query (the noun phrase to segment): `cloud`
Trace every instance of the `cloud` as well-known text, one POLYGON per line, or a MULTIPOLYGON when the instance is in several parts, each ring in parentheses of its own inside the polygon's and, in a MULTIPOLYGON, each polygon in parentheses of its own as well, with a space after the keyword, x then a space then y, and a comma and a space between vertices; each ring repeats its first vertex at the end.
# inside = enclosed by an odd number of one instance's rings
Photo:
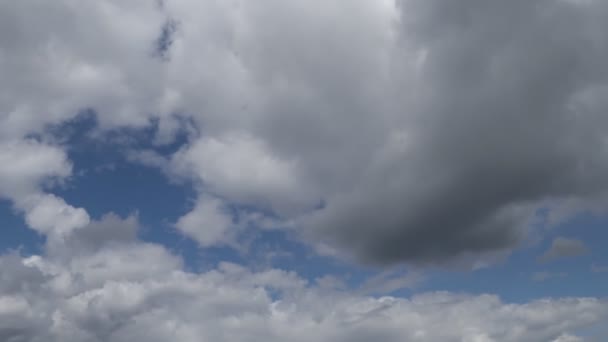
MULTIPOLYGON (((390 297, 371 297, 342 287, 313 285, 294 273, 276 269, 267 269, 254 272, 236 264, 221 263, 215 268, 203 273, 184 272, 182 261, 161 246, 133 240, 128 233, 126 238, 107 239, 95 248, 81 249, 82 238, 66 239, 61 254, 49 249, 47 254, 25 257, 15 254, 0 255, 0 265, 4 271, 0 277, 0 337, 7 341, 37 342, 42 341, 164 341, 172 339, 183 341, 241 341, 253 338, 268 341, 365 341, 374 340, 397 341, 421 339, 428 341, 560 341, 566 338, 574 338, 573 332, 608 319, 608 303, 601 299, 587 298, 546 299, 519 304, 509 304, 492 295, 468 295, 439 292, 414 295, 409 299, 390 297)), ((104 219, 74 232, 81 237, 98 234, 101 226, 111 235, 137 225, 134 217, 124 219, 108 214, 104 219)))
POLYGON ((538 259, 539 261, 544 263, 556 260, 561 258, 568 257, 574 257, 582 255, 588 253, 588 249, 582 241, 576 239, 572 239, 561 237, 556 237, 553 241, 549 249, 542 255, 538 259))
POLYGON ((124 127, 147 127, 158 121, 157 143, 170 143, 178 129, 188 129, 188 143, 169 159, 175 177, 194 180, 200 197, 213 196, 229 205, 243 205, 296 224, 300 236, 316 246, 328 246, 338 255, 370 264, 443 264, 505 255, 527 237, 534 214, 553 200, 567 200, 595 207, 606 199, 608 184, 606 96, 608 92, 605 55, 608 6, 602 1, 401 0, 397 1, 236 1, 227 3, 212 1, 117 2, 110 0, 75 6, 68 0, 49 2, 32 1, 0 4, 3 59, 0 68, 8 71, 0 100, 0 138, 17 140, 90 109, 95 110, 101 131, 124 127), (27 13, 45 13, 45 20, 19 20, 27 13))
POLYGON ((137 214, 134 214, 124 219, 113 213, 109 213, 96 220, 90 220, 86 225, 82 225, 81 229, 77 229, 66 235, 59 245, 48 246, 53 250, 49 251, 56 256, 67 252, 67 256, 72 257, 77 254, 87 254, 105 247, 112 245, 128 242, 133 242, 137 241, 137 234, 140 228, 137 214), (66 245, 70 247, 64 252, 66 245))
POLYGON ((88 224, 90 219, 87 212, 81 208, 76 208, 68 204, 62 199, 52 194, 43 193, 44 188, 63 181, 71 175, 72 166, 62 148, 29 139, 3 141, 0 138, 0 197, 8 199, 12 202, 17 211, 24 213, 26 224, 37 232, 47 235, 52 239, 60 239, 71 231, 88 224))
POLYGON ((179 218, 175 225, 181 232, 198 242, 200 246, 204 247, 229 243, 233 242, 234 236, 232 217, 226 208, 223 208, 223 203, 219 200, 211 198, 199 198, 194 208, 187 214, 179 218))
POLYGON ((608 273, 608 266, 607 266, 592 264, 591 267, 591 271, 594 273, 608 273))
POLYGON ((578 342, 585 341, 581 338, 576 336, 565 334, 563 335, 562 335, 553 341, 554 342, 578 342))
POLYGON ((89 224, 90 219, 86 211, 81 208, 75 208, 69 205, 62 199, 50 194, 37 194, 32 196, 28 196, 23 202, 19 203, 25 210, 25 220, 28 226, 35 230, 48 235, 56 235, 63 236, 74 230, 89 224))
POLYGON ((537 272, 532 275, 532 280, 536 282, 542 282, 556 278, 562 278, 567 277, 567 273, 563 272, 554 273, 554 272, 543 271, 541 272, 537 272))
POLYGON ((206 101, 181 93, 201 136, 182 153, 189 156, 196 174, 220 197, 266 210, 269 206, 278 213, 298 221, 302 235, 314 243, 329 245, 341 254, 369 263, 444 263, 458 258, 507 252, 528 235, 530 218, 547 202, 556 198, 594 200, 606 194, 605 129, 603 94, 606 75, 601 72, 606 48, 597 32, 605 29, 601 14, 607 10, 601 2, 585 4, 544 1, 489 2, 461 1, 450 3, 411 0, 394 6, 389 2, 333 1, 322 6, 273 2, 254 5, 242 2, 235 11, 211 6, 211 11, 219 11, 216 21, 202 25, 185 12, 188 5, 168 3, 167 8, 183 30, 176 39, 172 62, 193 66, 206 59, 224 74, 213 88, 203 79, 197 80, 198 89, 207 89, 206 101), (192 61, 195 39, 218 42, 213 49, 192 61), (221 160, 209 161, 210 146, 222 146, 221 160), (210 37, 207 24, 222 30, 229 39, 210 37), (236 178, 228 178, 234 168, 223 161, 249 171, 236 178), (243 156, 247 140, 251 146, 265 146, 243 156), (225 138, 244 131, 248 140, 225 138), (577 23, 566 31, 561 22, 577 23), (283 210, 287 198, 291 210, 283 210), (229 57, 220 62, 216 54, 229 57))
MULTIPOLYGON (((133 158, 162 169, 173 180, 192 181, 198 196, 192 210, 177 220, 176 227, 204 247, 232 242, 245 226, 291 229, 318 248, 346 258, 374 264, 443 264, 466 260, 478 265, 507 253, 526 237, 533 214, 557 200, 599 208, 608 194, 606 42, 608 6, 602 1, 399 0, 259 1, 103 1, 90 2, 25 0, 0 3, 0 196, 9 199, 30 227, 46 237, 43 255, 23 256, 12 253, 0 257, 0 341, 77 341, 302 341, 569 341, 582 328, 608 319, 608 303, 600 298, 562 298, 510 304, 493 295, 468 295, 440 292, 403 298, 370 296, 364 292, 392 291, 415 284, 420 278, 387 274, 373 278, 360 290, 349 290, 330 277, 313 284, 294 273, 274 268, 256 272, 226 262, 204 273, 186 272, 183 261, 162 246, 137 240, 137 214, 124 218, 111 214, 96 219, 48 190, 55 184, 68 181, 73 169, 65 146, 56 145, 46 134, 49 127, 70 121, 85 110, 96 113, 96 138, 103 142, 109 130, 121 135, 121 129, 156 128, 153 146, 172 143, 180 129, 185 131, 187 142, 169 157, 132 150, 133 158), (237 208, 230 218, 223 209, 237 208)), ((580 245, 555 241, 547 259, 580 252, 580 245)))
POLYGON ((63 0, 51 3, 32 1, 16 4, 4 3, 0 5, 1 36, 3 57, 0 63, 0 68, 5 71, 0 100, 0 137, 18 138, 33 132, 42 132, 48 124, 55 124, 74 117, 84 110, 93 108, 100 113, 98 117, 101 125, 108 127, 118 125, 144 126, 148 124, 149 112, 158 113, 153 107, 163 101, 162 68, 155 67, 160 61, 150 58, 154 49, 153 41, 159 36, 165 19, 154 2, 138 1, 128 5, 113 1, 74 6, 70 0, 63 0), (33 13, 45 13, 44 19, 37 20, 35 24, 27 24, 25 19, 33 13))
POLYGON ((405 129, 402 151, 393 155, 388 165, 366 182, 360 182, 351 192, 329 201, 327 208, 319 213, 313 222, 317 229, 317 235, 368 260, 377 262, 445 260, 469 252, 479 253, 514 246, 525 235, 527 219, 543 200, 555 197, 589 197, 606 190, 606 178, 595 171, 606 168, 605 152, 595 157, 588 154, 596 144, 605 146, 606 136, 591 126, 607 124, 592 103, 599 95, 598 85, 606 81, 603 75, 598 80, 594 71, 604 48, 602 44, 581 48, 581 41, 594 41, 583 28, 595 29, 600 17, 590 11, 606 10, 598 1, 590 7, 560 4, 551 1, 501 3, 497 2, 461 1, 447 3, 439 1, 403 1, 403 35, 425 53, 419 83, 411 88, 416 106, 403 107, 402 116, 411 117, 405 129), (575 29, 564 33, 560 27, 563 20, 578 23, 575 29), (584 101, 586 92, 597 93, 584 101))
POLYGON ((418 273, 413 272, 402 274, 404 272, 386 271, 366 280, 360 287, 359 292, 365 294, 382 294, 391 293, 403 289, 412 289, 419 285, 424 280, 424 276, 418 273))
POLYGON ((72 171, 72 166, 65 153, 60 147, 47 145, 33 140, 10 140, 8 141, 0 141, 0 196, 7 198, 19 198, 36 191, 47 181, 61 179, 68 177, 72 171))
POLYGON ((312 206, 311 202, 316 199, 306 198, 306 192, 302 191, 297 179, 297 166, 294 162, 277 158, 268 152, 268 148, 262 142, 251 137, 237 134, 217 139, 199 139, 194 145, 185 147, 175 155, 172 162, 175 173, 192 174, 196 180, 200 180, 207 191, 221 195, 231 202, 250 204, 257 204, 261 209, 272 208, 280 212, 287 211, 292 207, 300 207, 307 204, 312 206))

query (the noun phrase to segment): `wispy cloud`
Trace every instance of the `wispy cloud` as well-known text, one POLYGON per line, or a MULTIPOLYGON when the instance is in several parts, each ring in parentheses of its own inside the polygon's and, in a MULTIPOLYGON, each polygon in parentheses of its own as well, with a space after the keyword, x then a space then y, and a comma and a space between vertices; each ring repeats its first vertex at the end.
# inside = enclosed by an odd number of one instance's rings
POLYGON ((591 271, 594 273, 608 273, 608 266, 604 265, 591 264, 591 271))
POLYGON ((589 253, 588 249, 582 240, 568 238, 562 237, 558 237, 553 240, 551 245, 547 251, 538 258, 538 262, 545 263, 553 261, 557 259, 580 256, 589 253))
POLYGON ((553 279, 558 278, 563 278, 567 277, 567 273, 563 272, 558 272, 540 271, 542 272, 537 272, 532 275, 532 280, 536 282, 542 282, 553 279))

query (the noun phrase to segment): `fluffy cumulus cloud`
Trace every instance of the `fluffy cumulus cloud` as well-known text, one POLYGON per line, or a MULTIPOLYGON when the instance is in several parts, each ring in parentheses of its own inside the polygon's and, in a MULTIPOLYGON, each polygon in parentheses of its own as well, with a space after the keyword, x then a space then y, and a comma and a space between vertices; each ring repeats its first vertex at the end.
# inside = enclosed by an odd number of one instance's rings
MULTIPOLYGON (((210 196, 226 203, 247 206, 293 223, 302 237, 339 255, 371 263, 432 263, 504 252, 516 246, 526 235, 534 212, 554 201, 577 201, 592 206, 605 202, 607 183, 606 56, 608 49, 604 36, 608 6, 602 1, 521 0, 508 2, 468 0, 298 1, 137 1, 128 3, 106 0, 87 5, 68 0, 50 2, 32 1, 2 3, 2 55, 0 67, 11 74, 3 78, 0 116, 3 139, 20 139, 49 125, 68 120, 87 108, 96 112, 100 128, 141 127, 156 123, 155 145, 171 142, 180 129, 188 133, 187 144, 174 155, 161 162, 173 177, 194 179, 202 199, 210 196), (22 18, 33 13, 45 13, 45 18, 33 24, 22 18)), ((211 237, 224 228, 197 228, 213 232, 192 233, 194 223, 187 226, 190 235, 204 236, 203 245, 225 240, 211 237)), ((181 222, 192 222, 197 213, 190 213, 181 222)))
POLYGON ((23 141, 13 141, 5 142, 0 145, 0 195, 4 198, 16 198, 24 196, 37 190, 45 180, 65 178, 71 174, 72 167, 68 160, 66 155, 61 148, 54 146, 49 146, 33 140, 25 140, 23 141))
POLYGON ((25 257, 13 253, 0 256, 0 338, 4 341, 34 342, 39 341, 198 341, 405 341, 578 341, 576 333, 608 318, 608 304, 602 299, 586 298, 545 299, 522 304, 509 304, 492 295, 460 295, 441 292, 416 295, 408 299, 389 297, 373 297, 331 287, 312 284, 293 273, 277 269, 253 272, 237 264, 221 263, 215 268, 203 273, 191 273, 184 271, 181 259, 160 246, 139 241, 132 235, 138 226, 136 217, 123 218, 110 214, 73 233, 60 249, 49 248, 45 254, 25 257))
POLYGON ((83 110, 93 108, 102 114, 99 118, 104 125, 118 124, 146 125, 148 114, 156 111, 152 107, 163 99, 162 72, 153 65, 158 62, 150 57, 154 51, 153 42, 163 24, 164 17, 157 10, 156 1, 137 1, 127 4, 117 1, 107 1, 84 4, 69 0, 50 3, 43 1, 32 0, 18 3, 4 2, 0 3, 1 41, 1 52, 0 67, 3 71, 2 93, 0 101, 1 136, 19 138, 24 134, 42 130, 46 125, 71 118, 83 110))
POLYGON ((54 195, 43 192, 44 186, 51 186, 55 183, 61 182, 71 175, 72 166, 62 148, 38 142, 34 140, 27 139, 23 140, 12 140, 5 142, 0 142, 0 198, 11 200, 17 210, 24 213, 26 222, 30 228, 53 237, 57 237, 89 223, 89 217, 85 209, 72 207, 62 199, 54 195))
POLYGON ((222 206, 222 202, 216 199, 210 198, 199 198, 195 207, 187 214, 181 217, 176 223, 176 227, 186 235, 197 241, 199 245, 204 247, 229 243, 233 241, 234 235, 232 218, 222 206))

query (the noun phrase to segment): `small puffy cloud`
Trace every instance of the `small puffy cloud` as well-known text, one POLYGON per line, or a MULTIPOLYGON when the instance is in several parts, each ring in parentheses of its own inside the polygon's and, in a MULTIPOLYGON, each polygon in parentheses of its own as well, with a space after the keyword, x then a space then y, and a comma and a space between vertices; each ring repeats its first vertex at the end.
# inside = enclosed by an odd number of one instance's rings
POLYGON ((231 216, 221 200, 209 197, 199 197, 195 206, 190 212, 179 218, 175 225, 182 233, 198 242, 203 247, 226 244, 232 242, 234 236, 234 232, 231 228, 235 227, 231 216))
POLYGON ((540 256, 538 260, 543 263, 553 261, 557 259, 568 257, 574 257, 582 255, 588 253, 588 250, 584 242, 580 240, 561 237, 556 237, 553 241, 550 247, 544 254, 540 256))
POLYGON ((36 191, 43 185, 45 181, 55 179, 61 179, 69 176, 72 171, 72 166, 67 157, 66 153, 60 147, 52 146, 33 140, 15 140, 3 141, 0 138, 0 197, 12 199, 16 199, 36 191))
POLYGON ((82 208, 76 208, 66 203, 63 199, 52 194, 43 193, 43 188, 56 182, 61 182, 72 174, 72 166, 64 150, 60 147, 46 144, 32 139, 3 141, 0 136, 0 197, 9 199, 17 210, 24 214, 26 224, 32 229, 53 239, 61 239, 76 229, 86 226, 90 219, 88 213, 82 208))
POLYGON ((74 230, 86 226, 90 221, 89 216, 85 210, 81 208, 75 208, 68 204, 63 199, 51 194, 36 194, 28 197, 17 203, 25 212, 25 221, 29 227, 43 234, 50 235, 64 236, 70 233, 74 230))
POLYGON ((202 138, 178 152, 174 157, 172 161, 174 172, 178 173, 191 174, 198 181, 202 183, 206 191, 218 194, 227 199, 237 203, 254 204, 261 208, 272 209, 282 212, 289 212, 307 205, 311 207, 319 200, 310 197, 299 182, 297 161, 289 160, 284 160, 272 154, 263 141, 247 135, 234 133, 220 138, 202 138))
POLYGON ((54 182, 61 182, 71 175, 72 167, 63 148, 46 144, 32 139, 3 141, 0 136, 0 197, 11 200, 15 208, 24 214, 27 225, 38 232, 56 238, 64 236, 75 230, 88 224, 90 219, 87 212, 81 208, 76 208, 68 204, 62 199, 52 194, 47 194, 43 192, 44 187, 50 185, 54 182))
POLYGON ((288 221, 262 214, 255 211, 249 211, 242 208, 229 206, 230 202, 223 199, 202 194, 196 199, 194 207, 188 212, 179 218, 174 225, 180 232, 196 241, 202 247, 207 247, 225 245, 237 248, 243 248, 237 244, 239 239, 245 235, 247 230, 256 229, 271 230, 291 228, 293 223, 288 221))

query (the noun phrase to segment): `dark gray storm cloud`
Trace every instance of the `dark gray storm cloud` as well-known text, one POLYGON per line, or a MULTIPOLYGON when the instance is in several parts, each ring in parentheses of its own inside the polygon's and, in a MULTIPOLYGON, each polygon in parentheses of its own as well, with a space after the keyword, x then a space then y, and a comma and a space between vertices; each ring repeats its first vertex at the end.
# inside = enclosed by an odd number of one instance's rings
POLYGON ((402 1, 401 35, 404 41, 423 52, 423 60, 416 83, 402 90, 406 99, 411 92, 417 95, 400 113, 409 119, 405 140, 405 152, 395 155, 385 173, 364 182, 354 191, 333 202, 313 220, 319 236, 369 262, 389 263, 402 261, 419 262, 435 262, 470 253, 488 252, 511 248, 524 236, 528 221, 544 201, 560 198, 596 198, 605 194, 608 187, 608 108, 604 99, 608 89, 608 40, 601 32, 607 32, 608 5, 600 1, 414 1, 402 1))

